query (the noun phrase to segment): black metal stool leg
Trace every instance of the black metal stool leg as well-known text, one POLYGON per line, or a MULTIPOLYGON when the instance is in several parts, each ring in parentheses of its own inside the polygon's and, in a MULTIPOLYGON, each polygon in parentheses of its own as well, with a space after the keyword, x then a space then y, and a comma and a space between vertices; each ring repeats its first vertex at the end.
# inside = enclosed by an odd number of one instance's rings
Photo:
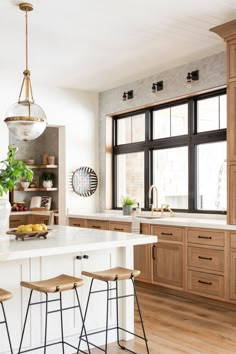
POLYGON ((63 354, 65 353, 64 342, 64 337, 63 322, 63 317, 62 302, 62 296, 61 291, 59 295, 60 299, 59 298, 60 306, 60 311, 61 327, 61 334, 62 346, 62 350, 63 354))
POLYGON ((19 354, 21 353, 21 349, 24 335, 26 324, 29 311, 31 300, 32 295, 33 291, 34 290, 31 290, 28 303, 25 317, 23 328, 20 342, 18 353, 19 354))
POLYGON ((115 285, 116 293, 116 311, 117 325, 116 323, 117 329, 117 343, 119 347, 123 350, 127 349, 126 348, 120 344, 119 331, 119 303, 118 298, 119 300, 118 287, 118 280, 116 280, 116 287, 115 285))
MULTIPOLYGON (((85 328, 85 324, 88 308, 90 300, 91 294, 91 292, 93 284, 94 279, 91 280, 91 281, 88 297, 86 306, 84 315, 83 320, 84 326, 84 328, 82 323, 82 327, 81 332, 79 339, 78 347, 78 351, 77 351, 79 354, 81 342, 83 334, 85 328)), ((87 338, 88 347, 89 349, 89 345, 88 340, 87 338)), ((90 351, 89 352, 90 354, 90 351)))
POLYGON ((107 282, 107 302, 106 317, 106 324, 105 339, 105 354, 107 354, 108 338, 108 332, 109 316, 109 283, 107 280, 106 284, 107 282))
MULTIPOLYGON (((85 319, 83 317, 82 310, 80 302, 77 288, 75 286, 75 291, 77 299, 79 309, 82 323, 82 328, 81 330, 83 335, 83 331, 85 333, 85 337, 87 342, 88 352, 90 354, 91 354, 91 353, 88 340, 87 334, 85 326, 85 319)), ((79 351, 79 346, 78 348, 78 353, 79 351)))
POLYGON ((143 337, 146 345, 147 354, 149 354, 148 341, 146 335, 143 321, 141 313, 140 305, 139 304, 138 297, 136 292, 136 288, 134 280, 134 278, 131 278, 132 284, 133 284, 134 294, 135 297, 138 310, 141 324, 143 333, 143 337))
POLYGON ((46 297, 45 306, 45 328, 44 343, 44 354, 46 354, 47 342, 47 329, 48 313, 48 295, 49 294, 45 293, 46 297))
POLYGON ((8 325, 5 312, 4 307, 2 302, 0 302, 1 303, 2 311, 3 315, 6 328, 8 338, 10 350, 11 352, 11 354, 13 354, 13 351, 11 342, 10 335, 8 327, 8 325))

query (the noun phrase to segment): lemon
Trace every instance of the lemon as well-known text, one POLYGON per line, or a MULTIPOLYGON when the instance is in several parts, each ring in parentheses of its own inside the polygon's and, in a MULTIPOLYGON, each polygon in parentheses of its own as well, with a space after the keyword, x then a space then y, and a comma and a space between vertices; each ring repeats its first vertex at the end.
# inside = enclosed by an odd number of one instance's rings
POLYGON ((42 231, 43 229, 41 225, 42 224, 33 224, 32 229, 32 231, 42 231))
POLYGON ((45 224, 40 224, 42 228, 43 231, 47 231, 47 225, 45 224))

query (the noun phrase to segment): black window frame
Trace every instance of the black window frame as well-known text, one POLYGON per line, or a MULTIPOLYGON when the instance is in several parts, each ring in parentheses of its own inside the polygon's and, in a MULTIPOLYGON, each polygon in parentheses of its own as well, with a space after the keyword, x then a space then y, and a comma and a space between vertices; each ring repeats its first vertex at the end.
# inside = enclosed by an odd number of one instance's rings
POLYGON ((122 209, 117 206, 117 181, 116 156, 122 154, 126 154, 134 152, 144 152, 144 202, 145 206, 142 210, 149 210, 148 192, 150 184, 153 184, 152 175, 152 154, 154 150, 175 147, 188 146, 188 209, 173 209, 178 212, 193 213, 222 214, 226 214, 226 211, 206 210, 202 210, 196 209, 197 197, 197 179, 196 181, 197 171, 196 146, 202 144, 213 142, 227 141, 227 129, 220 129, 202 132, 197 133, 197 102, 200 100, 226 94, 226 88, 181 99, 134 111, 119 115, 113 116, 112 133, 112 142, 113 148, 112 157, 113 187, 112 196, 113 198, 112 203, 113 209, 122 209), (188 104, 188 134, 158 139, 153 139, 153 112, 165 108, 176 106, 183 104, 188 104), (117 145, 117 120, 132 116, 138 115, 143 113, 145 114, 145 140, 140 142, 117 145))

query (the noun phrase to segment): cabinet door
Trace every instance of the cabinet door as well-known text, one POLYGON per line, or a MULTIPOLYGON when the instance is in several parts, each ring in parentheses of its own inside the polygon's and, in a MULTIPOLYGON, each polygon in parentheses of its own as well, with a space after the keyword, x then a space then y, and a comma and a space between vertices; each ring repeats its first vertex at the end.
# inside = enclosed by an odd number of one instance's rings
MULTIPOLYGON (((23 324, 26 309, 29 295, 30 291, 28 289, 19 287, 22 280, 26 281, 30 281, 30 272, 29 259, 24 260, 17 260, 11 261, 1 262, 0 273, 0 286, 5 289, 13 293, 13 297, 9 300, 4 303, 5 310, 8 322, 13 348, 18 350, 23 324)), ((9 352, 9 346, 4 326, 0 324, 0 353, 9 352)), ((24 349, 34 341, 33 335, 28 326, 26 330, 25 338, 23 344, 24 349)), ((2 319, 2 314, 0 309, 0 322, 2 319)), ((30 315, 32 321, 32 311, 30 315)), ((35 328, 37 328, 37 323, 35 323, 35 328)))
POLYGON ((144 245, 139 245, 134 247, 134 268, 141 271, 141 274, 135 279, 143 282, 152 283, 152 256, 151 258, 152 252, 152 246, 151 244, 148 244, 144 245))
POLYGON ((182 288, 183 286, 183 246, 178 244, 164 243, 154 243, 153 262, 153 282, 162 285, 166 286, 182 288))
MULTIPOLYGON (((134 246, 134 268, 141 271, 141 272, 140 276, 135 279, 143 282, 152 283, 153 274, 152 259, 152 244, 143 244, 145 245, 140 245, 134 246)), ((150 225, 148 224, 140 224, 141 234, 150 234, 150 225)))
POLYGON ((236 252, 231 252, 230 274, 230 299, 235 300, 236 300, 236 252))
MULTIPOLYGON (((81 269, 85 271, 90 271, 92 272, 102 270, 110 269, 117 266, 117 249, 110 249, 112 250, 93 251, 82 253, 81 269)), ((105 328, 106 312, 106 292, 102 292, 91 295, 88 314, 87 313, 86 326, 87 331, 93 331, 97 329, 105 328)), ((83 310, 84 311, 88 295, 89 289, 91 282, 91 277, 82 276, 85 282, 85 283, 81 289, 82 290, 83 310)), ((109 324, 113 326, 115 322, 116 315, 114 306, 115 302, 110 300, 109 313, 109 324)), ((93 284, 93 291, 106 289, 106 283, 102 281, 95 280, 93 284)), ((110 281, 110 287, 114 287, 114 283, 110 281)), ((110 293, 114 295, 114 292, 110 293)))

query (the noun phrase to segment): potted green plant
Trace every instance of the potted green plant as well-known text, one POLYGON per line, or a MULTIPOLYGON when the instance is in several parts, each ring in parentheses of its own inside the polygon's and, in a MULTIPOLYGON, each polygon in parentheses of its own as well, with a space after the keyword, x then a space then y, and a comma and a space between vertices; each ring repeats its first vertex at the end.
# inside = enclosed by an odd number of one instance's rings
POLYGON ((47 171, 43 172, 41 177, 43 182, 43 187, 45 188, 49 188, 53 187, 53 184, 55 180, 55 174, 51 172, 45 172, 47 171))
POLYGON ((14 145, 9 145, 8 148, 7 159, 0 161, 0 232, 4 232, 5 226, 8 221, 10 213, 11 207, 9 202, 7 198, 5 197, 9 191, 12 191, 17 182, 23 179, 29 181, 31 181, 33 177, 33 171, 27 167, 27 166, 23 161, 14 159, 18 148, 14 145))
POLYGON ((121 201, 123 209, 123 215, 130 215, 132 211, 132 207, 135 203, 136 205, 136 200, 131 198, 128 196, 123 196, 121 199, 121 201))

